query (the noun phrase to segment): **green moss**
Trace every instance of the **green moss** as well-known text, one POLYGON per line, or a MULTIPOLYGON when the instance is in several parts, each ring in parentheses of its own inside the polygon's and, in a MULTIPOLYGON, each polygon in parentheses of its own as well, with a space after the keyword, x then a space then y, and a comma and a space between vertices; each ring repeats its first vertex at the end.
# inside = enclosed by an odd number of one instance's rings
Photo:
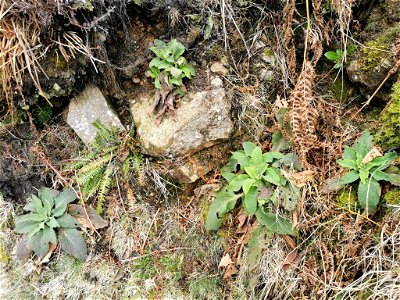
POLYGON ((384 199, 386 202, 386 204, 393 205, 400 205, 400 188, 396 188, 390 190, 384 195, 384 199))
POLYGON ((223 299, 222 294, 221 285, 218 279, 207 274, 200 274, 200 275, 190 279, 189 284, 190 299, 196 299, 200 300, 205 299, 223 299))
POLYGON ((393 92, 391 95, 391 100, 389 106, 383 114, 381 118, 381 124, 380 129, 377 136, 377 142, 383 146, 384 148, 388 148, 400 146, 400 80, 394 84, 393 88, 393 92))
POLYGON ((10 258, 7 251, 6 246, 5 240, 2 238, 0 238, 0 263, 7 263, 10 259, 10 258))
POLYGON ((361 68, 364 70, 369 70, 379 66, 386 57, 392 55, 390 51, 395 41, 400 34, 400 26, 396 26, 388 29, 378 36, 376 39, 366 42, 364 47, 360 50, 363 54, 361 64, 361 68))
POLYGON ((350 187, 342 190, 340 194, 337 195, 336 200, 337 205, 342 208, 353 210, 355 210, 357 206, 357 194, 355 190, 350 187))

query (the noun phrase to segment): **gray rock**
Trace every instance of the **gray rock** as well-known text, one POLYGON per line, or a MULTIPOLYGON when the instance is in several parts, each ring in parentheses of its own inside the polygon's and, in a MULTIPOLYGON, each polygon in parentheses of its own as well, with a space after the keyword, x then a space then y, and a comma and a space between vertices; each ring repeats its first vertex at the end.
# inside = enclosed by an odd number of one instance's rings
POLYGON ((189 94, 182 100, 182 105, 176 111, 175 117, 167 116, 162 120, 161 124, 156 124, 155 116, 147 114, 152 102, 151 96, 147 94, 138 97, 131 105, 131 110, 137 131, 140 136, 142 144, 142 151, 147 154, 154 156, 169 157, 177 157, 192 154, 198 151, 216 144, 229 138, 233 128, 233 123, 230 118, 231 102, 223 88, 216 88, 211 90, 189 94))
POLYGON ((214 62, 211 66, 210 68, 211 72, 221 75, 226 75, 230 72, 228 70, 222 63, 218 62, 214 62))
POLYGON ((86 145, 89 145, 95 138, 97 130, 93 125, 93 123, 97 118, 104 126, 109 127, 114 126, 123 130, 124 128, 119 119, 106 100, 99 88, 95 86, 88 86, 76 97, 71 100, 68 110, 67 122, 74 130, 86 145))

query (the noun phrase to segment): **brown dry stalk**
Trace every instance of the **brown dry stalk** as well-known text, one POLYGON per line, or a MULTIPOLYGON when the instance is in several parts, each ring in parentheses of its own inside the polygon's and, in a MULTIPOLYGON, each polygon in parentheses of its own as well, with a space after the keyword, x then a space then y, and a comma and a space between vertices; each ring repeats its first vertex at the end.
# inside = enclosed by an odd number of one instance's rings
POLYGON ((284 47, 287 53, 287 66, 289 73, 290 77, 294 79, 296 75, 296 54, 293 39, 293 34, 292 27, 293 17, 295 10, 295 6, 296 0, 289 0, 284 9, 283 14, 286 18, 284 25, 284 33, 285 31, 284 40, 284 47))
POLYGON ((307 152, 319 145, 316 133, 316 128, 318 116, 318 112, 313 105, 313 90, 315 75, 314 68, 310 62, 305 62, 303 70, 300 75, 297 83, 290 97, 291 109, 291 123, 294 147, 298 152, 300 160, 304 166, 308 166, 307 157, 307 152))

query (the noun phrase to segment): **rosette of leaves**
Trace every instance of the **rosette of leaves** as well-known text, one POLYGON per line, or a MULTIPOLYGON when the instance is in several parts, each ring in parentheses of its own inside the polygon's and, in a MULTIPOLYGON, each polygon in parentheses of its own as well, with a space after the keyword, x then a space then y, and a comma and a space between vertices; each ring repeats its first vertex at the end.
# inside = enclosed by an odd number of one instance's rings
POLYGON ((334 68, 337 69, 341 68, 343 64, 343 59, 345 54, 348 55, 349 55, 354 52, 357 48, 357 46, 355 45, 351 45, 344 51, 340 49, 336 49, 335 51, 328 51, 323 55, 329 60, 335 62, 334 68))
POLYGON ((76 200, 76 193, 71 189, 65 189, 61 192, 45 187, 40 189, 37 196, 31 194, 31 200, 23 209, 29 213, 21 216, 17 216, 15 220, 15 231, 24 235, 19 244, 17 252, 28 254, 32 249, 38 257, 42 258, 49 252, 50 244, 56 245, 60 241, 61 249, 82 261, 85 261, 87 257, 87 250, 86 245, 81 233, 78 229, 80 226, 76 219, 66 212, 68 204, 76 200))
POLYGON ((228 165, 222 169, 222 176, 226 179, 227 183, 218 191, 215 199, 210 207, 206 222, 206 230, 218 230, 225 215, 235 207, 239 199, 241 199, 243 208, 247 215, 251 216, 255 215, 261 225, 264 225, 269 231, 280 234, 294 234, 290 220, 271 212, 271 206, 281 206, 290 211, 295 209, 297 200, 300 195, 299 189, 289 183, 286 178, 282 176, 279 168, 285 165, 293 165, 295 156, 290 153, 285 155, 279 152, 270 152, 262 153, 261 148, 250 142, 243 142, 243 150, 233 152, 232 156, 228 165))
POLYGON ((185 51, 185 47, 175 39, 173 39, 167 43, 160 40, 155 40, 153 46, 148 48, 157 56, 150 61, 148 75, 154 79, 154 85, 157 90, 154 96, 154 102, 151 111, 157 110, 157 121, 160 122, 164 114, 167 110, 174 112, 175 102, 175 95, 184 96, 186 89, 183 83, 183 79, 187 78, 191 79, 195 74, 194 68, 187 63, 186 59, 182 56, 185 51))
POLYGON ((378 181, 387 181, 393 183, 399 182, 399 175, 386 172, 386 170, 397 157, 397 153, 393 152, 390 152, 383 155, 373 145, 373 136, 366 130, 352 147, 344 146, 343 157, 336 162, 341 166, 350 170, 345 175, 340 178, 339 185, 342 186, 356 182, 358 182, 358 202, 361 208, 367 210, 367 212, 371 214, 375 212, 379 202, 381 193, 381 187, 378 181))
POLYGON ((167 84, 172 88, 181 86, 183 78, 192 78, 195 74, 194 68, 187 63, 186 59, 182 56, 185 51, 185 47, 175 39, 172 39, 168 44, 160 40, 155 40, 153 46, 149 48, 157 57, 151 60, 149 67, 149 76, 154 79, 154 84, 157 89, 162 89, 160 76, 163 75, 167 84))

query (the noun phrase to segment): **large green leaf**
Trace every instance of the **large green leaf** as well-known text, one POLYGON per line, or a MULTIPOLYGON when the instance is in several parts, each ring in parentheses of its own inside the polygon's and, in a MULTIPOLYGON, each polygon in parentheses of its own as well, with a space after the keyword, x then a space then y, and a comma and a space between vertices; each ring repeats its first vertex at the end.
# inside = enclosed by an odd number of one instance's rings
POLYGON ((32 229, 36 227, 46 219, 42 216, 35 213, 30 213, 32 214, 28 214, 21 216, 16 217, 15 222, 15 231, 19 233, 26 233, 31 232, 32 229))
POLYGON ((277 152, 267 152, 263 154, 263 160, 265 163, 269 163, 273 161, 275 159, 282 159, 286 156, 281 153, 277 152))
POLYGON ((76 194, 74 190, 70 189, 65 189, 54 199, 55 203, 55 207, 52 212, 52 216, 57 217, 63 215, 66 210, 68 204, 72 202, 76 199, 76 194))
POLYGON ((368 131, 364 131, 363 133, 358 139, 355 145, 354 150, 359 154, 362 159, 370 152, 373 147, 373 137, 368 131))
POLYGON ((162 69, 166 69, 171 67, 172 65, 172 63, 166 61, 157 57, 157 58, 152 59, 150 63, 149 64, 149 68, 152 69, 154 67, 160 70, 162 69))
POLYGON ((44 230, 40 231, 33 236, 29 238, 29 246, 35 253, 39 258, 43 258, 47 253, 49 249, 49 243, 48 243, 44 237, 44 232, 42 231, 44 230))
POLYGON ((344 175, 344 176, 340 178, 340 182, 339 180, 341 186, 346 184, 350 184, 350 183, 354 182, 359 179, 359 173, 356 171, 352 170, 344 175))
POLYGON ((282 234, 295 235, 292 226, 291 221, 288 219, 272 213, 268 212, 264 212, 264 210, 260 207, 259 207, 256 212, 256 216, 258 221, 263 225, 270 231, 275 233, 282 234))
POLYGON ((253 165, 249 165, 249 166, 244 167, 245 172, 252 178, 255 179, 259 179, 260 174, 259 171, 258 167, 253 165))
POLYGON ((52 228, 60 227, 60 225, 56 219, 54 217, 50 217, 48 221, 47 220, 46 225, 52 228))
POLYGON ((241 194, 237 195, 230 191, 223 190, 218 192, 215 200, 210 206, 205 226, 207 231, 218 230, 221 224, 221 220, 225 215, 227 213, 235 207, 237 201, 241 196, 241 194))
POLYGON ((181 69, 175 67, 171 67, 170 71, 172 76, 176 79, 177 79, 181 76, 182 72, 182 70, 179 70, 181 69))
POLYGON ((364 183, 360 182, 358 189, 358 201, 360 205, 363 209, 367 209, 368 213, 372 214, 374 213, 379 202, 381 191, 380 185, 379 185, 378 181, 371 177, 364 183))
POLYGON ((249 189, 248 193, 244 195, 243 200, 243 205, 244 209, 247 214, 248 215, 252 215, 256 212, 257 206, 258 200, 257 202, 258 188, 254 186, 253 186, 249 189))
POLYGON ((168 43, 168 47, 173 55, 173 56, 175 60, 179 58, 185 51, 185 47, 179 42, 175 39, 173 39, 168 43))
POLYGON ((85 241, 81 233, 77 229, 67 228, 61 228, 59 231, 59 239, 61 246, 62 250, 75 257, 81 261, 86 261, 87 257, 87 249, 85 241))

